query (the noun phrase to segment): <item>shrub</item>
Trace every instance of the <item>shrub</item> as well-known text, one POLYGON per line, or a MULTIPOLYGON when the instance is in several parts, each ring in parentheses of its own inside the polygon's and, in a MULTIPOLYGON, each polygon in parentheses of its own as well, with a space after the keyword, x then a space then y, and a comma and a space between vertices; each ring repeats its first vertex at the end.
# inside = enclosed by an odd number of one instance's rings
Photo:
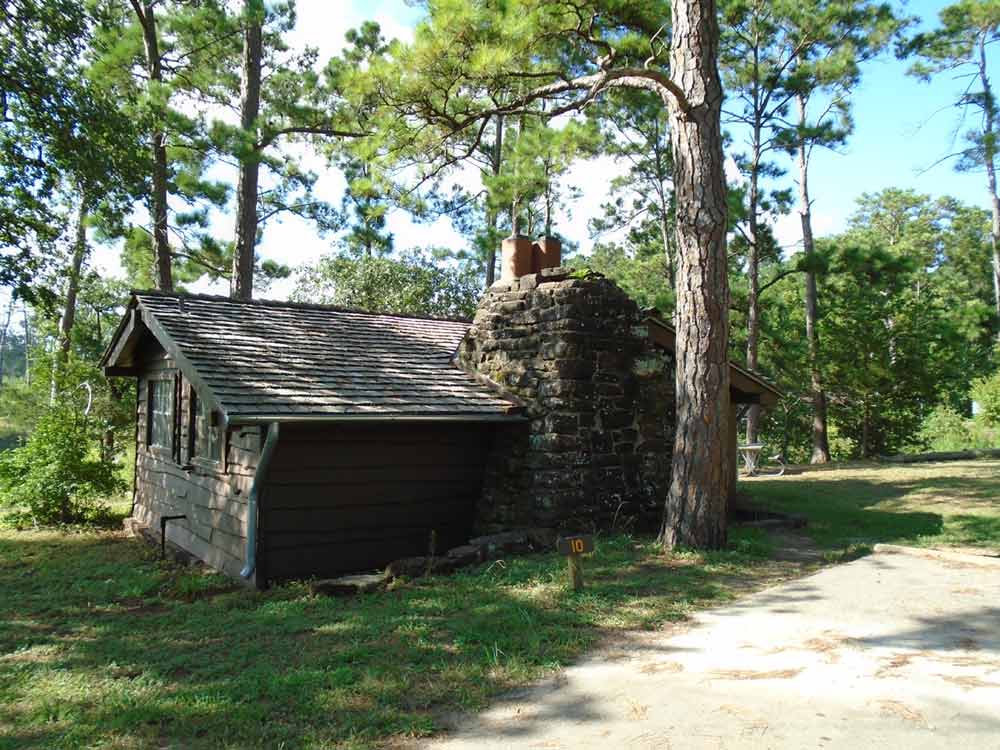
POLYGON ((970 394, 973 401, 979 405, 980 411, 976 417, 988 426, 995 427, 1000 427, 1000 371, 991 376, 980 378, 973 381, 970 394))
POLYGON ((108 510, 106 498, 125 489, 125 483, 117 474, 113 463, 94 458, 95 439, 89 432, 86 419, 67 406, 58 405, 46 410, 37 423, 34 431, 25 444, 0 455, 0 504, 14 507, 15 517, 43 524, 66 524, 98 521, 107 516, 108 510))
POLYGON ((933 451, 952 451, 966 449, 972 447, 972 438, 966 421, 959 413, 949 406, 945 405, 938 405, 922 422, 918 435, 919 444, 933 451))

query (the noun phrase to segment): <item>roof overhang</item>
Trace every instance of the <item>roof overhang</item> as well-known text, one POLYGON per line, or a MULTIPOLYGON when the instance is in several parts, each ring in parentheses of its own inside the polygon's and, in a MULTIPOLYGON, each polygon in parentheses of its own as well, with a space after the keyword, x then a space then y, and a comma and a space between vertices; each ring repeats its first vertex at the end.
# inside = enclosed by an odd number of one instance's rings
POLYGON ((220 412, 224 425, 232 421, 224 407, 180 348, 151 312, 145 309, 134 291, 125 314, 99 364, 107 376, 136 376, 140 374, 143 363, 135 359, 143 336, 151 335, 174 361, 177 367, 212 408, 220 412))
MULTIPOLYGON (((774 407, 784 394, 780 389, 762 378, 730 360, 729 365, 731 399, 736 403, 757 404, 767 407, 774 407)), ((673 327, 654 315, 647 315, 644 321, 648 328, 648 337, 656 344, 672 351, 676 351, 676 333, 673 327)))
POLYGON ((255 425, 275 423, 328 423, 361 422, 375 423, 382 422, 404 422, 408 423, 425 422, 453 422, 476 423, 517 422, 528 421, 527 417, 520 413, 483 413, 479 414, 430 414, 422 415, 400 414, 277 414, 233 415, 230 420, 231 425, 255 425))

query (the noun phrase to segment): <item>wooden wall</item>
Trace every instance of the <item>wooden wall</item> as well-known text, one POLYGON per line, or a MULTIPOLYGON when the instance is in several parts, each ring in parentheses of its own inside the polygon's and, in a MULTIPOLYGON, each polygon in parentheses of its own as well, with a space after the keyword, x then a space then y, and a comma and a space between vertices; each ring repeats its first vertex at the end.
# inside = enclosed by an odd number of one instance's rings
POLYGON ((445 423, 387 423, 366 425, 344 423, 324 425, 283 425, 262 493, 260 523, 261 575, 272 581, 375 569, 402 557, 427 554, 432 530, 436 533, 436 552, 441 555, 451 547, 466 543, 471 534, 476 504, 481 492, 486 455, 493 429, 483 424, 445 423))
POLYGON ((147 446, 148 383, 153 379, 179 377, 173 363, 158 347, 144 354, 144 374, 138 378, 136 481, 133 518, 158 535, 161 515, 187 515, 186 519, 168 522, 166 538, 213 567, 233 576, 238 576, 246 557, 247 503, 261 447, 261 429, 257 427, 232 428, 225 439, 226 462, 213 465, 189 455, 189 405, 190 383, 181 377, 180 398, 175 430, 179 430, 180 463, 172 451, 147 446))

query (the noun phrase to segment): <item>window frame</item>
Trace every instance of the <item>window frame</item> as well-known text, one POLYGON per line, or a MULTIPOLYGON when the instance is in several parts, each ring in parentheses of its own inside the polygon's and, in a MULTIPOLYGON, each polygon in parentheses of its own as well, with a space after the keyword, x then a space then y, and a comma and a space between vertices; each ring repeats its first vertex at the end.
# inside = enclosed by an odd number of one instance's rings
POLYGON ((148 451, 163 455, 173 457, 175 440, 177 403, 174 377, 164 376, 162 377, 150 377, 147 381, 146 408, 147 413, 146 436, 146 446, 148 451), (168 405, 165 444, 154 442, 154 431, 155 419, 154 402, 157 386, 162 383, 167 384, 166 388, 168 405))
MULTIPOLYGON (((200 441, 198 429, 200 411, 207 402, 200 398, 193 383, 189 389, 188 437, 187 446, 189 463, 202 465, 214 470, 218 470, 222 467, 225 442, 225 438, 222 433, 221 424, 209 425, 217 431, 215 455, 202 455, 198 453, 199 447, 204 441, 200 441)), ((217 410, 209 409, 203 419, 211 421, 218 414, 217 410)))

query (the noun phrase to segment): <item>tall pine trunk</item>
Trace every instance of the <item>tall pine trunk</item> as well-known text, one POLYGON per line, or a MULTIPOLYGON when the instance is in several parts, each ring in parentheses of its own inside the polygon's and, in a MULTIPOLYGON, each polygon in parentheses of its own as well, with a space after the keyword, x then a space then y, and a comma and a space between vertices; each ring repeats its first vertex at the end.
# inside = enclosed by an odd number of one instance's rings
MULTIPOLYGON (((748 264, 748 298, 746 362, 748 370, 755 373, 758 369, 759 353, 760 307, 759 299, 760 295, 759 268, 760 264, 758 208, 759 194, 759 178, 758 174, 759 152, 759 127, 755 138, 753 163, 751 169, 749 193, 748 228, 749 251, 748 264)), ((757 442, 760 413, 760 405, 752 404, 747 411, 747 420, 746 437, 747 443, 753 444, 757 442)))
POLYGON ((86 203, 86 196, 82 196, 78 215, 73 252, 67 271, 67 283, 65 299, 63 310, 59 325, 59 341, 57 359, 61 366, 67 361, 71 346, 71 341, 72 332, 75 322, 82 269, 88 250, 86 235, 86 225, 88 214, 86 203))
POLYGON ((60 374, 68 360, 72 342, 72 333, 75 322, 82 267, 88 250, 86 239, 86 225, 88 214, 87 210, 86 195, 81 195, 73 248, 69 264, 66 270, 66 288, 63 311, 60 317, 57 347, 51 366, 50 405, 54 405, 59 391, 60 374))
POLYGON ((2 388, 4 379, 5 369, 5 355, 9 329, 16 300, 16 296, 12 295, 9 302, 3 327, 0 331, 0 388, 2 388))
MULTIPOLYGON (((487 226, 493 233, 488 240, 486 263, 486 289, 490 288, 495 280, 496 259, 497 247, 496 237, 500 215, 496 208, 489 208, 487 212, 487 226)), ((491 159, 491 167, 494 178, 498 177, 501 172, 502 162, 503 116, 499 113, 496 117, 496 133, 493 152, 491 159)))
MULTIPOLYGON (((753 105, 752 151, 751 155, 748 203, 748 241, 749 245, 748 268, 748 297, 746 365, 751 372, 756 372, 758 368, 760 321, 760 285, 759 278, 760 256, 759 229, 759 183, 762 153, 762 120, 764 116, 761 98, 761 71, 759 61, 759 52, 761 45, 759 25, 755 20, 754 26, 752 99, 753 105)), ((750 444, 757 443, 760 417, 760 406, 752 403, 747 411, 746 441, 750 444)))
MULTIPOLYGON (((994 131, 997 115, 997 109, 987 68, 986 47, 988 40, 984 33, 979 39, 978 48, 979 55, 978 72, 983 89, 984 131, 984 161, 987 174, 992 217, 991 227, 992 271, 995 300, 995 316, 1000 322, 1000 199, 997 194, 997 186, 995 160, 997 150, 994 131)), ((998 325, 997 338, 1000 343, 1000 325, 998 325)))
POLYGON ((234 253, 231 280, 231 297, 239 299, 251 299, 253 291, 253 276, 258 219, 257 206, 259 174, 259 152, 256 142, 256 121, 259 116, 263 50, 262 31, 264 9, 260 0, 246 0, 244 4, 245 25, 243 44, 243 61, 241 87, 241 126, 244 136, 251 142, 244 147, 248 150, 241 155, 237 191, 237 203, 234 253))
MULTIPOLYGON (((154 280, 156 288, 162 291, 173 291, 171 252, 169 242, 168 215, 168 166, 165 131, 156 127, 151 135, 152 176, 149 203, 153 236, 154 280)), ((153 1, 141 4, 136 0, 130 0, 142 28, 149 86, 160 86, 163 80, 162 65, 156 20, 153 1)))
POLYGON ((22 301, 24 341, 25 380, 27 386, 31 386, 31 364, 30 360, 31 342, 29 318, 26 302, 22 301))
MULTIPOLYGON (((815 247, 811 223, 811 209, 808 185, 809 152, 805 137, 800 135, 798 148, 800 219, 803 238, 803 250, 806 264, 805 285, 805 321, 810 377, 810 391, 813 410, 812 438, 813 444, 811 464, 825 464, 831 461, 828 437, 826 395, 824 390, 820 365, 820 346, 817 328, 818 322, 818 298, 816 276, 814 269, 815 247)), ((800 133, 805 128, 807 104, 805 97, 800 95, 798 99, 800 133)))
POLYGON ((670 68, 673 80, 684 93, 689 106, 683 109, 672 99, 668 101, 674 159, 674 187, 677 195, 676 246, 678 259, 676 360, 677 418, 671 481, 660 537, 665 546, 722 547, 726 542, 726 511, 730 485, 730 462, 728 435, 730 397, 727 349, 729 295, 726 248, 727 211, 720 118, 723 95, 717 67, 719 33, 715 0, 672 0, 672 42, 670 68))

